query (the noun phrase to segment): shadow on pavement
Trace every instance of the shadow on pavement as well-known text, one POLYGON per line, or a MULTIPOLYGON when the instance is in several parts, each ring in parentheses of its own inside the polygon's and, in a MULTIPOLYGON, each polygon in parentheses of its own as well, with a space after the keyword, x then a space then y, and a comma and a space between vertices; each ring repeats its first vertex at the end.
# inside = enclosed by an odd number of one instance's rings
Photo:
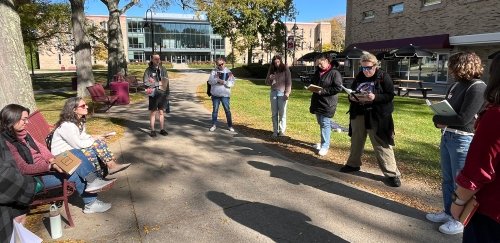
POLYGON ((301 184, 316 188, 326 192, 355 200, 367 204, 377 207, 402 215, 420 220, 423 219, 423 212, 413 208, 397 202, 389 200, 361 190, 319 177, 306 174, 290 168, 282 166, 276 166, 266 163, 258 161, 248 161, 248 164, 258 169, 262 170, 269 171, 271 177, 278 178, 295 185, 299 185, 301 184))
POLYGON ((221 207, 226 215, 233 220, 266 236, 276 242, 349 242, 320 227, 310 224, 311 218, 304 214, 299 212, 263 203, 240 200, 221 192, 210 191, 205 194, 208 199, 221 207))

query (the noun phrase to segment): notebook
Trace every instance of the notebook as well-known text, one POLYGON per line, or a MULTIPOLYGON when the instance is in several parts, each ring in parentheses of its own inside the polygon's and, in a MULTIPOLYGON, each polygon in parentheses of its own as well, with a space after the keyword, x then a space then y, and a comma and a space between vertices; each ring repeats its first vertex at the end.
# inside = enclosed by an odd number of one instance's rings
POLYGON ((81 160, 72 153, 68 151, 65 151, 55 156, 54 161, 66 174, 71 175, 78 167, 81 163, 81 160))
POLYGON ((448 102, 449 101, 445 100, 435 103, 430 102, 427 98, 426 100, 426 104, 433 110, 436 115, 449 116, 457 115, 457 114, 448 102))

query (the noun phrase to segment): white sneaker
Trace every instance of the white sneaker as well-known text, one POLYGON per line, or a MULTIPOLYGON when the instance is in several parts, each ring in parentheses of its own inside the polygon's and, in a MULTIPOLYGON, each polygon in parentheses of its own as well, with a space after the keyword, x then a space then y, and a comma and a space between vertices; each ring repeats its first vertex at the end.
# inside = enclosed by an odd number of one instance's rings
POLYGON ((324 148, 321 148, 318 152, 318 153, 320 156, 324 156, 328 153, 328 149, 324 148))
POLYGON ((464 228, 463 224, 460 222, 454 219, 451 219, 451 220, 447 222, 439 227, 439 231, 442 233, 450 235, 461 233, 463 232, 464 228))
POLYGON ((211 132, 215 131, 216 130, 216 126, 214 125, 208 130, 211 132))
POLYGON ((230 127, 227 129, 231 132, 235 132, 235 129, 232 127, 230 127))
POLYGON ((321 143, 317 143, 315 146, 316 151, 317 150, 320 150, 321 148, 321 143))
POLYGON ((428 213, 426 216, 426 218, 430 221, 437 223, 445 223, 451 220, 452 218, 451 216, 447 214, 443 211, 436 213, 428 213))
POLYGON ((111 207, 111 203, 105 203, 97 199, 93 202, 88 204, 87 203, 84 207, 83 213, 87 214, 94 213, 101 213, 106 211, 110 209, 111 207))

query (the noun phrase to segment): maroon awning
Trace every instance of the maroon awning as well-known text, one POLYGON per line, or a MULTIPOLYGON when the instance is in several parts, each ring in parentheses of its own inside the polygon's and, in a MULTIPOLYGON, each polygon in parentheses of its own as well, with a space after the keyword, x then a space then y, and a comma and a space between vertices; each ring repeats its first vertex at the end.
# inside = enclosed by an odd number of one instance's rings
POLYGON ((426 49, 436 49, 451 48, 449 41, 449 34, 443 34, 441 35, 425 36, 408 38, 387 40, 370 42, 356 43, 350 45, 345 49, 349 49, 355 47, 374 53, 378 53, 395 49, 412 44, 420 47, 426 49))

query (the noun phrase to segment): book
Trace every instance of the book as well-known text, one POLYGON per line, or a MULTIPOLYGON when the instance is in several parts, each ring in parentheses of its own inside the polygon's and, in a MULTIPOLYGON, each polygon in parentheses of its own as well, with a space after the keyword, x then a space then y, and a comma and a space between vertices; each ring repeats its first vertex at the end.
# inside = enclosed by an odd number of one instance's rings
POLYGON ((312 84, 309 85, 304 87, 308 90, 312 92, 318 92, 323 89, 322 88, 322 87, 312 84))
POLYGON ((354 91, 345 87, 342 85, 341 84, 342 89, 349 95, 352 97, 354 97, 358 102, 359 100, 359 99, 356 95, 354 91))
POLYGON ((54 163, 58 165, 66 174, 71 175, 78 167, 81 163, 81 160, 72 153, 70 151, 66 151, 59 154, 54 157, 54 163))
POLYGON ((436 115, 449 116, 457 115, 457 114, 451 106, 447 100, 445 100, 435 103, 433 103, 427 99, 426 100, 426 104, 433 110, 436 115))
POLYGON ((466 203, 464 209, 461 214, 459 218, 459 220, 465 227, 469 221, 472 217, 479 206, 479 204, 474 196, 466 203))
POLYGON ((217 74, 218 74, 218 78, 222 80, 226 81, 228 80, 230 75, 232 75, 232 73, 230 72, 226 73, 218 71, 217 74))

